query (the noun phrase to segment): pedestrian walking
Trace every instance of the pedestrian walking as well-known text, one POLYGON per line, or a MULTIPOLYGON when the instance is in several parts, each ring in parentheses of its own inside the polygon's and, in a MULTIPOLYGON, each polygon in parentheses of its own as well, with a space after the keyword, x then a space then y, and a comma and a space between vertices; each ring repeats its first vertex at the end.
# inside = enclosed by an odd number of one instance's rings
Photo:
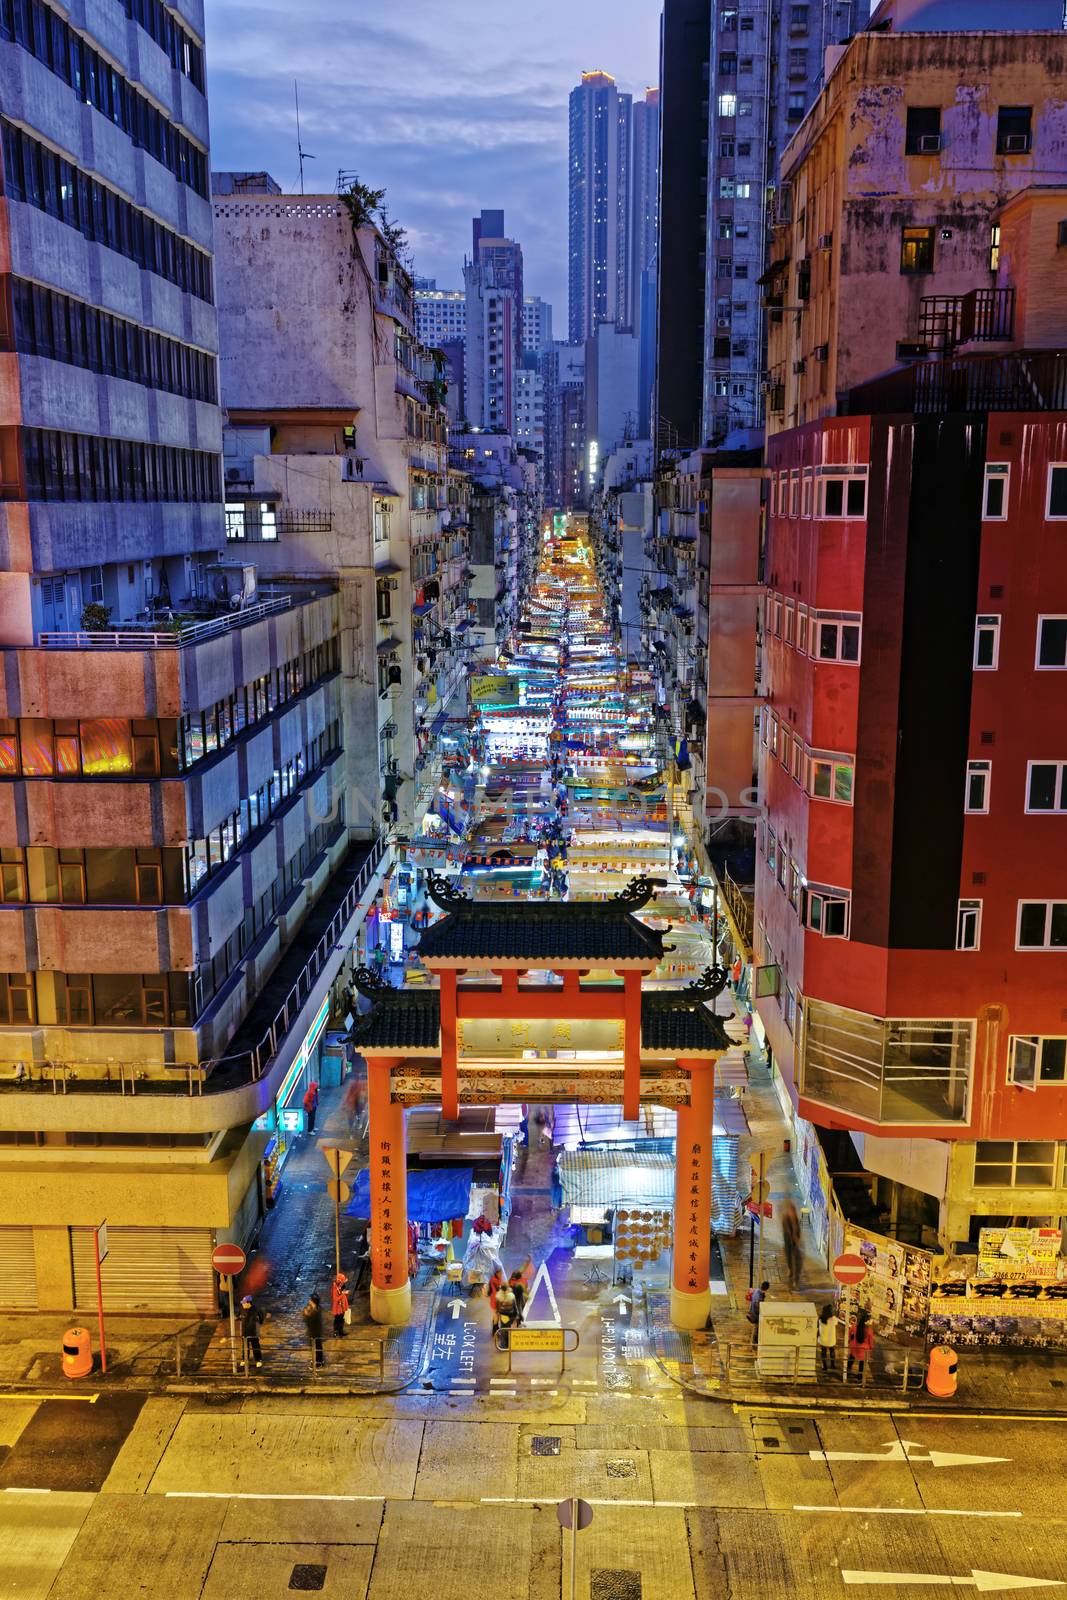
POLYGON ((521 1322, 526 1298, 526 1288, 521 1270, 517 1269, 509 1276, 509 1284, 515 1300, 515 1322, 521 1322))
POLYGON ((747 1315, 748 1319, 753 1326, 752 1344, 755 1348, 758 1343, 760 1308, 770 1287, 769 1280, 764 1280, 757 1289, 753 1290, 750 1297, 747 1315))
POLYGON ((873 1350, 874 1333, 869 1321, 869 1313, 866 1308, 860 1307, 849 1340, 849 1349, 846 1372, 850 1375, 854 1359, 858 1364, 858 1375, 862 1382, 866 1362, 873 1350))
POLYGON ((322 1368, 325 1360, 323 1346, 323 1324, 320 1298, 317 1293, 312 1293, 302 1312, 308 1336, 313 1352, 314 1364, 316 1368, 322 1368))
POLYGON ((786 1200, 783 1205, 781 1221, 784 1251, 788 1278, 791 1289, 796 1290, 801 1280, 803 1265, 803 1254, 801 1242, 801 1224, 795 1205, 791 1200, 786 1200))
POLYGON ((486 1292, 491 1309, 493 1332, 497 1331, 497 1300, 500 1289, 505 1285, 505 1279, 503 1271, 499 1268, 494 1270, 488 1282, 486 1292))
POLYGON ((306 1129, 309 1134, 314 1133, 319 1092, 318 1083, 314 1080, 310 1082, 303 1098, 303 1104, 306 1116, 306 1129))
POLYGON ((817 1329, 817 1339, 823 1371, 835 1369, 835 1357, 838 1327, 840 1320, 836 1314, 833 1303, 826 1303, 819 1314, 817 1329))
POLYGON ((252 1296, 245 1296, 241 1303, 241 1331, 247 1354, 254 1362, 256 1368, 261 1368, 263 1364, 259 1330, 265 1319, 264 1313, 256 1308, 252 1296))
POLYGON ((331 1307, 333 1318, 334 1336, 340 1338, 345 1337, 345 1328, 351 1320, 350 1302, 347 1290, 347 1275, 339 1271, 334 1277, 331 1287, 331 1307))
POLYGON ((518 1317, 516 1294, 508 1282, 503 1282, 498 1289, 495 1298, 494 1326, 493 1331, 499 1342, 499 1334, 502 1329, 505 1336, 505 1346, 508 1332, 514 1325, 518 1317))

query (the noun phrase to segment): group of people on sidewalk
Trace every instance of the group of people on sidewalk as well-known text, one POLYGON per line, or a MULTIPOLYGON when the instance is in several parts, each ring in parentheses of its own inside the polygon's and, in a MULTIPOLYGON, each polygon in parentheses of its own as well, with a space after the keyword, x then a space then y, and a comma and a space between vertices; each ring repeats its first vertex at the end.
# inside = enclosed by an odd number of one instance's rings
MULTIPOLYGON (((847 1345, 846 1372, 849 1376, 856 1362, 859 1378, 863 1379, 866 1363, 873 1352, 874 1334, 867 1309, 859 1307, 846 1332, 847 1345)), ((839 1332, 843 1319, 839 1316, 834 1302, 828 1302, 820 1310, 817 1326, 817 1343, 823 1372, 836 1370, 836 1352, 839 1332)), ((765 1280, 750 1293, 747 1317, 753 1328, 752 1344, 755 1349, 758 1345, 761 1308, 771 1286, 769 1280, 765 1280)))
POLYGON ((528 1257, 522 1267, 515 1270, 506 1278, 502 1269, 496 1270, 489 1280, 486 1291, 491 1310, 493 1336, 498 1339, 501 1331, 505 1331, 521 1322, 534 1270, 532 1260, 528 1257))
MULTIPOLYGON (((241 1302, 240 1328, 246 1355, 257 1369, 262 1368, 263 1361, 260 1331, 269 1313, 257 1307, 252 1295, 245 1295, 241 1302)), ((325 1363, 322 1299, 317 1292, 312 1292, 301 1312, 315 1367, 320 1369, 325 1363)), ((338 1271, 331 1282, 331 1308, 334 1337, 343 1338, 351 1321, 350 1297, 347 1289, 348 1279, 344 1272, 338 1271)))

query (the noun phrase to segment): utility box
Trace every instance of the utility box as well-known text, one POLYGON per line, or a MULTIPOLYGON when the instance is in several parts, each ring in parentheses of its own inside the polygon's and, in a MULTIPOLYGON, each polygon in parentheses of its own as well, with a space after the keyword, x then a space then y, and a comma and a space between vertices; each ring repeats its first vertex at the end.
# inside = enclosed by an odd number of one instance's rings
POLYGON ((757 1359, 757 1369, 762 1377, 815 1382, 816 1363, 817 1313, 812 1303, 801 1301, 774 1301, 767 1299, 760 1305, 757 1359))

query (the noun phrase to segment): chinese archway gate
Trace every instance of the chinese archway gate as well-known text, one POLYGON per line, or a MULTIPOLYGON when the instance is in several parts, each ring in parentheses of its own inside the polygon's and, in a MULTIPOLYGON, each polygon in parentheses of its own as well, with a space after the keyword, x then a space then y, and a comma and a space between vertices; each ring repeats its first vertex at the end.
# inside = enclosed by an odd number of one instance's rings
POLYGON ((394 989, 361 968, 356 983, 375 1003, 356 1031, 368 1067, 371 1219, 371 1313, 377 1322, 406 1323, 412 1304, 408 1277, 405 1106, 440 1103, 444 1119, 457 1119, 460 1104, 516 1102, 621 1102, 626 1120, 637 1120, 642 1103, 669 1106, 678 1113, 671 1318, 682 1329, 702 1328, 710 1310, 709 1290, 714 1062, 729 1047, 723 1024, 704 1004, 725 986, 726 974, 715 967, 684 989, 641 990, 664 956, 663 936, 636 916, 654 895, 655 881, 637 878, 608 902, 473 901, 439 878, 430 877, 430 896, 444 914, 420 935, 419 956, 440 983, 434 990, 394 989), (459 981, 475 971, 482 979, 459 981), (564 1044, 570 1059, 558 1059, 564 1044))

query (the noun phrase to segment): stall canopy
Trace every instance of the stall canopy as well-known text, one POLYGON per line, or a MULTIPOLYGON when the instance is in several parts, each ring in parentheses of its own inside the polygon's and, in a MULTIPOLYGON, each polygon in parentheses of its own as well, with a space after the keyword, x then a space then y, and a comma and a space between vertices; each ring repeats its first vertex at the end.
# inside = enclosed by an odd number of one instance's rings
MULTIPOLYGON (((472 1167, 450 1167, 446 1169, 409 1170, 407 1174, 407 1203, 409 1220, 418 1223, 432 1223, 465 1217, 469 1208, 473 1171, 472 1167)), ((371 1216, 369 1169, 364 1169, 357 1173, 346 1215, 364 1218, 371 1216)))
POLYGON ((651 1206, 672 1206, 674 1198, 674 1163, 671 1155, 649 1152, 598 1150, 564 1151, 558 1158, 558 1170, 564 1201, 573 1206, 609 1208, 624 1201, 647 1203, 651 1206))

